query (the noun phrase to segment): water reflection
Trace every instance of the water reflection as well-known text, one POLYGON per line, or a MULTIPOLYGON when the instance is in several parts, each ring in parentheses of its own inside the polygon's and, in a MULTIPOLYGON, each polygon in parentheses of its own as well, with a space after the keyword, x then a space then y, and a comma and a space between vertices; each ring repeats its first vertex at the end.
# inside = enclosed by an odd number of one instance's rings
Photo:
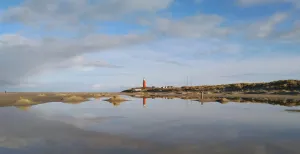
POLYGON ((300 113, 300 109, 286 109, 285 111, 289 112, 293 112, 300 113))
POLYGON ((16 106, 16 108, 17 108, 24 111, 28 111, 32 106, 31 105, 29 106, 16 106))
POLYGON ((139 99, 132 99, 122 103, 116 108, 109 102, 98 100, 93 100, 77 104, 61 103, 50 103, 31 106, 24 106, 0 108, 0 153, 16 154, 37 153, 92 153, 162 153, 166 154, 170 153, 223 153, 227 154, 242 153, 276 153, 299 153, 299 149, 297 144, 300 140, 300 124, 299 122, 300 114, 292 114, 284 110, 297 110, 297 107, 275 106, 267 104, 237 103, 228 102, 227 104, 223 105, 212 100, 207 102, 200 103, 193 101, 177 99, 154 99, 143 97, 139 99))
POLYGON ((146 107, 146 102, 147 104, 146 100, 147 102, 147 98, 145 97, 143 97, 143 106, 146 107))

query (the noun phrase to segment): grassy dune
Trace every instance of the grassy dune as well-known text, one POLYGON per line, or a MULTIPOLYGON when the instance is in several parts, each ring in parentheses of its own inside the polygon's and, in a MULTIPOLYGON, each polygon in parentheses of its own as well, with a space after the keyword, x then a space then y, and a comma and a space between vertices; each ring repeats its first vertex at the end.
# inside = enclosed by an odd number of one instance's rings
MULTIPOLYGON (((161 87, 149 87, 143 90, 145 92, 155 92, 159 93, 164 92, 172 92, 180 94, 187 92, 196 92, 217 93, 233 93, 254 94, 275 94, 282 95, 280 94, 289 95, 293 95, 300 94, 300 80, 280 80, 278 81, 269 82, 255 83, 235 83, 231 84, 213 85, 190 86, 174 87, 169 87, 165 88, 161 87)), ((129 92, 127 93, 134 92, 135 87, 131 89, 129 89, 122 91, 125 92, 129 92)), ((141 87, 136 87, 139 88, 141 87)))

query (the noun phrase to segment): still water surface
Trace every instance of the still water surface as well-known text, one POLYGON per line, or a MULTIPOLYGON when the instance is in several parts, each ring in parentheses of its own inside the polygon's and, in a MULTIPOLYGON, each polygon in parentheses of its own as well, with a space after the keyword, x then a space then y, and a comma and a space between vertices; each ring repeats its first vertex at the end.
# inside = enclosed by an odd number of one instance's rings
POLYGON ((124 102, 117 106, 101 100, 94 100, 77 104, 56 103, 56 102, 37 105, 27 108, 5 107, 0 109, 0 154, 29 154, 33 153, 46 154, 62 154, 66 153, 79 154, 102 154, 106 153, 110 154, 161 153, 165 154, 188 153, 194 154, 198 153, 213 154, 217 153, 228 154, 284 154, 300 154, 300 149, 299 145, 300 139, 300 113, 293 113, 285 111, 287 109, 297 109, 297 107, 292 107, 276 106, 265 104, 241 103, 234 103, 222 104, 213 102, 202 104, 198 102, 176 99, 148 99, 143 102, 143 99, 131 98, 132 101, 124 102))

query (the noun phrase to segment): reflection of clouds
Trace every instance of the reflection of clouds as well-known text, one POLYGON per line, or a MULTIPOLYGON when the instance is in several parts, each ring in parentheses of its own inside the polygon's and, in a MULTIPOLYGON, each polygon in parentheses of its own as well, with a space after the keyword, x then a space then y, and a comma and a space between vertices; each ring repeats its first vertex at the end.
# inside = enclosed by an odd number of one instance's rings
MULTIPOLYGON (((88 153, 92 154, 101 153, 103 151, 109 150, 116 154, 122 152, 122 150, 137 150, 137 148, 146 149, 150 150, 153 145, 144 141, 135 140, 124 137, 109 135, 108 134, 92 132, 79 129, 71 125, 57 121, 41 119, 41 118, 34 116, 29 112, 23 112, 15 108, 3 108, 0 113, 0 121, 1 125, 0 130, 0 154, 3 149, 14 149, 18 148, 18 152, 25 151, 35 153, 43 152, 49 150, 53 153, 61 153, 61 150, 68 152, 81 154, 82 153, 88 153)), ((90 115, 85 115, 85 118, 92 120, 99 120, 90 115)), ((64 119, 68 120, 69 117, 64 119)))
POLYGON ((3 136, 5 137, 0 137, 0 147, 7 148, 21 148, 27 146, 29 141, 23 138, 11 137, 7 137, 3 136))
POLYGON ((121 117, 96 117, 96 115, 89 117, 84 117, 72 116, 62 115, 58 115, 56 116, 52 116, 44 117, 48 120, 53 120, 63 122, 67 124, 71 124, 72 125, 82 129, 85 129, 94 125, 96 125, 106 120, 118 118, 123 118, 121 117))
MULTIPOLYGON (((133 135, 140 134, 145 135, 150 135, 154 132, 163 132, 173 128, 177 125, 191 125, 196 123, 200 125, 213 125, 217 123, 221 126, 227 123, 232 124, 232 128, 226 129, 221 130, 223 136, 227 138, 237 138, 239 133, 233 129, 234 127, 239 128, 243 125, 250 127, 256 127, 259 129, 265 129, 271 125, 275 126, 270 129, 277 130, 291 127, 291 122, 297 120, 297 118, 281 112, 277 112, 280 108, 275 106, 256 104, 234 104, 230 103, 226 105, 222 105, 218 103, 213 103, 202 106, 199 104, 191 104, 187 105, 183 100, 160 100, 162 99, 153 100, 148 104, 149 110, 143 110, 141 103, 143 102, 142 98, 137 100, 129 102, 115 109, 110 103, 102 102, 91 102, 73 105, 58 103, 43 104, 39 106, 35 106, 30 111, 45 119, 64 122, 85 130, 92 130, 133 135), (245 106, 249 108, 249 110, 244 110, 245 106), (120 120, 121 116, 127 117, 120 120)), ((300 124, 293 124, 294 127, 300 128, 300 124)), ((166 132, 169 133, 174 136, 174 132, 166 132)), ((202 134, 205 135, 209 138, 209 134, 202 134)))
POLYGON ((136 104, 130 103, 107 111, 108 108, 112 109, 110 103, 105 103, 96 105, 91 103, 75 105, 58 103, 33 106, 31 110, 27 112, 21 111, 14 107, 9 110, 6 108, 0 109, 0 154, 1 152, 1 147, 11 148, 30 149, 34 148, 32 153, 37 153, 49 150, 53 153, 61 153, 60 149, 66 153, 78 154, 87 153, 91 154, 106 153, 114 154, 123 153, 161 153, 165 154, 197 153, 217 153, 217 151, 225 154, 238 153, 245 153, 245 149, 250 149, 249 153, 262 152, 266 149, 261 148, 268 142, 273 144, 275 140, 283 148, 288 147, 292 149, 298 146, 291 143, 299 143, 299 137, 297 135, 297 124, 293 124, 286 119, 291 119, 295 122, 297 118, 292 114, 286 112, 282 112, 261 106, 257 108, 247 105, 250 109, 246 111, 242 110, 241 105, 218 105, 218 104, 202 106, 199 104, 191 104, 188 108, 182 101, 154 102, 149 102, 149 110, 142 109, 141 99, 136 104), (94 124, 100 124, 101 128, 106 127, 103 132, 109 132, 110 134, 121 133, 127 136, 141 138, 139 139, 132 139, 127 137, 95 132, 77 128, 86 128, 94 124), (266 122, 270 126, 270 119, 276 119, 278 127, 286 120, 286 128, 281 131, 268 127, 264 128, 259 122, 266 122), (289 141, 285 142, 281 142, 282 136, 291 134, 296 137, 288 137, 289 141), (276 113, 284 118, 283 120, 270 113, 276 113), (125 119, 118 119, 125 115, 125 119), (112 132, 105 130, 114 129, 112 132), (127 134, 126 129, 131 132, 127 134), (165 110, 171 107, 171 110, 165 110), (239 149, 235 149, 238 145, 239 149), (161 144, 168 143, 168 145, 161 144))
POLYGON ((19 149, 27 147, 40 143, 41 139, 39 138, 32 138, 20 137, 14 136, 10 135, 12 136, 1 136, 0 139, 0 149, 1 147, 4 148, 15 149, 19 149))
POLYGON ((70 124, 79 128, 84 129, 88 128, 89 127, 100 123, 106 120, 114 119, 119 118, 124 118, 120 116, 103 116, 100 112, 99 114, 97 109, 82 107, 86 105, 84 105, 80 104, 75 106, 66 104, 59 104, 53 103, 55 104, 46 104, 42 106, 36 107, 35 107, 30 111, 39 117, 44 119, 47 120, 51 120, 63 122, 67 124, 70 124))

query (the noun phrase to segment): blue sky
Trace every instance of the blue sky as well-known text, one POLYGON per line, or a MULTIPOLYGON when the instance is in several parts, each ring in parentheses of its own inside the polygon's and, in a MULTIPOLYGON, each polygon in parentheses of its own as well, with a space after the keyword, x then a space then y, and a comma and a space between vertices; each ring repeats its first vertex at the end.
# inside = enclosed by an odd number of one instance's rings
POLYGON ((296 15, 300 13, 300 2, 296 0, 151 0, 101 0, 97 1, 85 0, 11 0, 0 2, 0 90, 19 91, 119 91, 129 87, 140 86, 142 78, 146 77, 148 84, 152 86, 175 85, 180 86, 185 85, 187 76, 189 76, 191 85, 230 83, 235 82, 255 82, 270 81, 282 79, 300 79, 300 73, 300 45, 300 18, 296 15))

